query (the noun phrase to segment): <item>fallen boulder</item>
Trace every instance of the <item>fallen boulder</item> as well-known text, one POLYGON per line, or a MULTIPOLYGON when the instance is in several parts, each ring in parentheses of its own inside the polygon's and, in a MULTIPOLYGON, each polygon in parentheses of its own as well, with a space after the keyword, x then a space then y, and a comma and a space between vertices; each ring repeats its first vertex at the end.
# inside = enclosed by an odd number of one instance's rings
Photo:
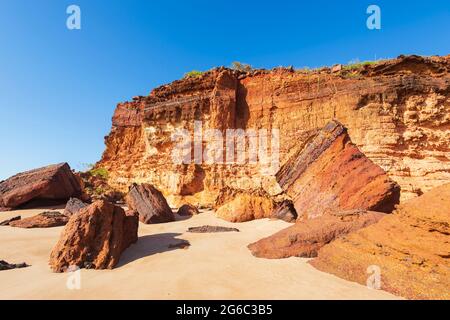
POLYGON ((377 222, 387 214, 360 210, 353 210, 351 211, 337 212, 316 218, 298 222, 292 226, 278 232, 273 235, 251 244, 248 247, 254 256, 262 258, 275 259, 294 257, 304 257, 309 258, 317 256, 317 252, 325 245, 344 235, 368 226, 377 222))
POLYGON ((25 228, 46 228, 57 227, 66 225, 70 218, 64 215, 59 212, 44 212, 35 216, 14 221, 13 221, 8 224, 12 227, 25 228))
POLYGON ((124 250, 137 241, 138 237, 137 233, 138 229, 138 217, 136 213, 132 212, 125 213, 123 209, 105 201, 100 200, 95 202, 91 205, 80 210, 78 214, 72 216, 64 229, 58 242, 51 253, 49 263, 53 272, 65 272, 70 267, 75 267, 93 269, 111 269, 116 266, 124 250))
POLYGON ((337 121, 332 121, 310 138, 306 144, 293 151, 289 158, 276 175, 277 180, 281 187, 292 199, 300 220, 314 218, 332 212, 360 209, 388 213, 392 212, 400 197, 400 186, 389 178, 384 170, 370 160, 352 143, 345 127, 337 121))
POLYGON ((377 271, 381 278, 380 288, 397 295, 412 299, 450 299, 450 184, 446 184, 400 205, 394 214, 387 216, 377 223, 366 228, 345 236, 323 247, 319 252, 318 257, 310 262, 313 266, 322 271, 331 273, 345 279, 366 285, 371 279, 370 274, 377 271))
POLYGON ((4 181, 0 182, 0 207, 13 208, 17 208, 24 205, 29 205, 26 207, 32 207, 57 203, 62 203, 66 201, 71 197, 78 196, 82 194, 81 186, 78 179, 75 176, 66 162, 61 164, 53 165, 17 174, 4 181))
POLYGON ((150 184, 140 184, 142 185, 133 184, 130 189, 125 199, 129 208, 138 212, 140 221, 146 224, 161 223, 175 221, 175 217, 172 211, 162 193, 150 184))
POLYGON ((84 202, 77 198, 70 198, 66 205, 65 209, 64 210, 64 215, 68 216, 69 217, 77 213, 83 208, 89 205, 85 203, 84 202))
POLYGON ((281 219, 288 222, 292 222, 296 220, 297 214, 293 206, 289 201, 284 199, 278 200, 261 190, 255 190, 250 192, 226 188, 220 192, 216 200, 216 215, 225 220, 231 222, 243 222, 265 218, 274 218, 281 219))
POLYGON ((186 205, 181 206, 178 211, 177 214, 181 216, 191 216, 199 214, 199 211, 197 207, 193 205, 189 204, 184 204, 186 205))

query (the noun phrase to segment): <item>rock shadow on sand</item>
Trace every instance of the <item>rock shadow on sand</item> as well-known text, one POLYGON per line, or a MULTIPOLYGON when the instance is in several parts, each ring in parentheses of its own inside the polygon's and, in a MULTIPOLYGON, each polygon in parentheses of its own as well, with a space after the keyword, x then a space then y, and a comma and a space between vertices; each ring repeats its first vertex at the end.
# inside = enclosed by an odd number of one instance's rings
POLYGON ((138 241, 127 249, 122 255, 118 264, 117 268, 123 267, 127 264, 139 259, 147 257, 155 254, 162 253, 175 250, 185 249, 189 247, 190 245, 189 241, 182 239, 175 238, 183 234, 179 233, 163 233, 161 234, 147 235, 139 237, 138 241))

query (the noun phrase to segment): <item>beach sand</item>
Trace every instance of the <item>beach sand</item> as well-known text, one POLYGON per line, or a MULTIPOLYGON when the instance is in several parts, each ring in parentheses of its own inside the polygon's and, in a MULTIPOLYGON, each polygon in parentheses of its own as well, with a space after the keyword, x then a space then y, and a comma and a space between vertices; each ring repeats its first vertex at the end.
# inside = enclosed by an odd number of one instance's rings
MULTIPOLYGON (((53 274, 48 265, 49 254, 56 243, 63 228, 35 229, 23 229, 8 227, 0 227, 0 259, 12 263, 26 262, 32 266, 22 269, 0 271, 0 299, 274 299, 399 299, 387 292, 370 289, 361 285, 343 280, 332 275, 320 272, 307 263, 308 259, 294 258, 279 260, 260 259, 253 257, 247 248, 248 244, 274 233, 288 226, 287 222, 266 219, 237 224, 227 222, 215 217, 213 212, 204 212, 191 218, 178 218, 176 222, 154 225, 145 225, 141 223, 139 227, 139 241, 125 251, 118 266, 112 270, 80 270, 80 290, 68 290, 67 283, 73 274, 53 274), (199 234, 187 233, 188 226, 216 225, 239 228, 241 232, 199 234), (191 242, 188 249, 168 248, 172 244, 176 244, 183 240, 191 242)), ((40 213, 45 210, 32 209, 0 213, 0 221, 19 215, 23 218, 40 213)))

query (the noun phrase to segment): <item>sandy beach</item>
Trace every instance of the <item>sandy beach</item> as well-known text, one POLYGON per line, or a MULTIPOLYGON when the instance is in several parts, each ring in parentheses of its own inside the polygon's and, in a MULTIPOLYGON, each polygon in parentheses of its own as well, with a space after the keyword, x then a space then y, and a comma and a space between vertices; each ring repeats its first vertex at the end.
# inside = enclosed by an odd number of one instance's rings
MULTIPOLYGON (((0 227, 0 259, 13 263, 27 262, 31 267, 0 272, 0 299, 395 299, 399 298, 385 292, 371 289, 316 270, 307 263, 308 259, 294 258, 279 260, 260 259, 253 257, 246 246, 250 243, 279 231, 290 224, 282 221, 266 219, 237 224, 226 222, 215 217, 213 212, 202 212, 201 214, 190 218, 177 217, 177 222, 153 225, 139 224, 139 241, 126 250, 122 256, 119 265, 113 270, 81 270, 81 286, 79 290, 71 290, 67 288, 68 274, 56 274, 51 272, 48 266, 49 253, 57 241, 63 228, 35 229, 24 229, 8 227, 0 227), (200 234, 186 232, 188 228, 203 225, 216 225, 239 228, 240 232, 200 234), (190 247, 183 249, 168 247, 183 240, 189 241, 190 247)), ((0 221, 20 214, 23 218, 40 213, 41 209, 0 212, 0 221)))

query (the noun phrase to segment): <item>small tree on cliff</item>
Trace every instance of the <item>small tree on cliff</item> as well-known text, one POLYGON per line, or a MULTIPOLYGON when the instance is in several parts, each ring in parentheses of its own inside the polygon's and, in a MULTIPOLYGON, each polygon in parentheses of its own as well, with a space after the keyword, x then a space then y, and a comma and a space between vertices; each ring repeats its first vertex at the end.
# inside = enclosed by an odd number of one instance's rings
POLYGON ((249 72, 253 71, 253 70, 252 66, 248 64, 235 61, 236 62, 232 62, 232 69, 244 72, 249 72))

